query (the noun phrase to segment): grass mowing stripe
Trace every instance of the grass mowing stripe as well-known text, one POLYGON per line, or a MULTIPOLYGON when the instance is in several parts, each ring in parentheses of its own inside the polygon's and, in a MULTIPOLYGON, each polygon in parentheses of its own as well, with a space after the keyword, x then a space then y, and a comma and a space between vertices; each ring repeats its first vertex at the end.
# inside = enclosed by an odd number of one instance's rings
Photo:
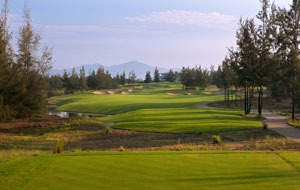
POLYGON ((48 167, 52 164, 52 161, 51 156, 38 156, 40 157, 35 157, 17 160, 10 161, 8 162, 0 163, 0 189, 3 190, 15 190, 22 189, 29 183, 44 172, 47 171, 48 167))
POLYGON ((296 152, 298 153, 291 153, 287 155, 286 153, 276 153, 277 157, 278 156, 288 164, 292 167, 299 172, 299 176, 300 174, 300 153, 296 152), (293 157, 290 155, 294 154, 297 156, 293 156, 293 157))
MULTIPOLYGON (((262 190, 277 190, 284 189, 295 190, 300 188, 300 180, 299 173, 279 157, 269 152, 165 152, 153 152, 148 153, 140 152, 115 152, 113 153, 82 153, 51 156, 43 158, 54 160, 48 168, 36 178, 32 178, 25 189, 32 190, 39 189, 48 189, 55 190, 62 189, 66 190, 70 189, 74 190, 81 189, 175 189, 213 189, 236 190, 240 189, 245 190, 251 189, 262 190)), ((37 157, 18 166, 18 172, 25 172, 30 164, 40 165, 42 157, 37 157)), ((293 162, 299 162, 298 154, 286 152, 284 156, 293 162)), ((7 176, 6 180, 14 181, 16 173, 11 176, 7 176)), ((8 166, 0 165, 2 169, 9 170, 8 166)), ((28 175, 35 171, 29 170, 28 175)), ((18 182, 21 182, 16 180, 16 187, 18 182)))
POLYGON ((211 133, 216 132, 243 130, 262 127, 261 123, 257 120, 252 118, 247 118, 241 117, 241 111, 226 110, 210 109, 205 109, 187 108, 175 109, 170 108, 166 109, 144 109, 117 115, 109 117, 100 118, 99 121, 109 122, 113 122, 115 123, 114 127, 121 129, 133 130, 138 131, 156 132, 179 133, 188 133, 207 132, 211 133))

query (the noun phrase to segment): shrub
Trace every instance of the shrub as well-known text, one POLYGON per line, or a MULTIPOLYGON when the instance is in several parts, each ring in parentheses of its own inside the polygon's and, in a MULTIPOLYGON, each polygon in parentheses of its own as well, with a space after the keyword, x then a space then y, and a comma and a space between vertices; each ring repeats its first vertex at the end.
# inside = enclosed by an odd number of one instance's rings
POLYGON ((106 127, 106 134, 108 134, 108 135, 112 133, 112 131, 111 127, 106 127))
POLYGON ((266 120, 262 121, 263 126, 263 130, 267 130, 268 128, 268 124, 266 120))
POLYGON ((126 149, 122 146, 121 145, 119 151, 122 152, 126 151, 124 150, 126 149))
POLYGON ((222 140, 220 136, 213 135, 215 136, 211 137, 213 138, 213 144, 218 144, 222 142, 222 140))
POLYGON ((71 151, 77 153, 83 152, 82 151, 82 149, 78 148, 71 151))
POLYGON ((148 141, 149 147, 152 141, 152 137, 150 136, 148 136, 148 141))
POLYGON ((263 125, 263 130, 267 130, 268 129, 268 125, 269 124, 265 123, 263 125))
POLYGON ((60 154, 64 152, 64 143, 59 142, 57 143, 56 144, 53 150, 53 154, 60 154))
POLYGON ((201 136, 202 134, 203 136, 203 132, 198 132, 197 135, 201 136))
POLYGON ((181 140, 182 139, 178 138, 177 143, 179 146, 181 144, 181 140))

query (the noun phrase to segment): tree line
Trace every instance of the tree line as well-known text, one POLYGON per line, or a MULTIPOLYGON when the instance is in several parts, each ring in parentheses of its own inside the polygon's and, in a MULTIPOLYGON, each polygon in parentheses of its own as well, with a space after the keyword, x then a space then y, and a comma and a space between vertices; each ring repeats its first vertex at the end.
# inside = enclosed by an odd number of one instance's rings
POLYGON ((156 67, 154 72, 154 76, 152 80, 151 72, 150 71, 146 72, 145 78, 144 82, 146 83, 155 82, 160 82, 164 81, 171 82, 175 82, 176 80, 180 80, 180 74, 176 71, 174 72, 171 68, 168 72, 164 73, 160 73, 157 67, 156 67))
POLYGON ((224 90, 243 88, 244 110, 245 114, 249 114, 252 107, 252 101, 257 97, 258 112, 261 116, 264 103, 263 98, 267 88, 270 92, 271 96, 278 99, 287 97, 291 99, 292 119, 295 120, 295 106, 299 104, 300 66, 299 52, 300 22, 300 0, 294 0, 288 9, 271 4, 269 0, 260 0, 261 4, 261 9, 256 16, 256 19, 252 18, 240 19, 239 27, 236 33, 236 48, 230 48, 227 56, 218 70, 218 75, 222 78, 218 83, 224 90))
POLYGON ((7 21, 8 15, 8 11, 7 0, 4 1, 4 6, 1 11, 0 20, 0 121, 6 121, 15 118, 30 117, 35 114, 45 111, 45 109, 47 98, 46 89, 47 85, 46 78, 48 70, 51 68, 52 50, 46 46, 42 48, 40 42, 42 37, 37 33, 36 33, 32 24, 29 9, 25 5, 24 12, 24 23, 20 28, 17 37, 17 51, 15 51, 11 42, 13 38, 13 34, 9 30, 7 21))
POLYGON ((113 89, 117 89, 121 85, 130 84, 138 82, 137 77, 134 71, 129 72, 129 76, 127 78, 124 71, 121 75, 119 73, 114 77, 107 71, 102 67, 98 68, 95 72, 95 70, 90 71, 88 76, 86 76, 86 72, 84 66, 80 70, 79 75, 76 71, 74 67, 71 73, 68 73, 65 69, 62 76, 58 74, 49 76, 48 79, 48 92, 49 96, 60 95, 56 90, 64 90, 63 94, 72 94, 78 91, 94 90, 113 89))
POLYGON ((113 89, 118 88, 121 82, 121 80, 122 76, 116 75, 118 76, 112 77, 111 74, 107 71, 105 71, 103 67, 100 67, 96 72, 94 71, 90 72, 90 73, 87 77, 86 74, 84 66, 81 67, 79 75, 76 71, 74 67, 71 73, 68 73, 65 69, 62 76, 58 75, 51 75, 48 79, 48 88, 49 92, 53 92, 50 90, 54 90, 54 91, 63 89, 65 90, 64 94, 71 94, 77 91, 95 90, 97 89, 101 90, 102 89, 113 89))
POLYGON ((78 75, 74 67, 71 73, 69 73, 65 70, 62 76, 58 74, 56 75, 52 75, 48 77, 48 96, 60 95, 60 92, 57 90, 64 90, 63 94, 70 94, 74 93, 78 91, 112 89, 116 89, 120 87, 120 85, 130 84, 137 83, 143 83, 160 82, 165 81, 170 82, 181 81, 185 89, 186 88, 198 88, 202 90, 210 84, 211 84, 211 75, 217 72, 213 71, 209 72, 209 71, 200 67, 188 68, 183 68, 180 73, 171 69, 165 73, 159 73, 159 71, 156 67, 152 78, 151 71, 146 72, 144 80, 139 80, 136 75, 134 71, 129 72, 128 78, 124 71, 120 76, 119 72, 114 78, 107 70, 106 72, 102 66, 96 71, 90 71, 88 76, 85 75, 86 71, 83 65, 78 75))

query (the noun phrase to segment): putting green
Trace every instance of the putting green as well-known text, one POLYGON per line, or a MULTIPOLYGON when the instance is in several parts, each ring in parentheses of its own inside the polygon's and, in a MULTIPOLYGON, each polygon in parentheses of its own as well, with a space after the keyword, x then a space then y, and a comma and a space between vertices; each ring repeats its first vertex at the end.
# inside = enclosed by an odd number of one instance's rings
POLYGON ((20 189, 35 190, 52 190, 107 189, 119 190, 120 189, 170 189, 174 190, 178 189, 225 190, 296 190, 300 189, 300 153, 287 152, 276 155, 275 153, 267 152, 161 152, 113 152, 111 153, 88 153, 42 156, 19 160, 12 161, 0 164, 0 190, 20 189))

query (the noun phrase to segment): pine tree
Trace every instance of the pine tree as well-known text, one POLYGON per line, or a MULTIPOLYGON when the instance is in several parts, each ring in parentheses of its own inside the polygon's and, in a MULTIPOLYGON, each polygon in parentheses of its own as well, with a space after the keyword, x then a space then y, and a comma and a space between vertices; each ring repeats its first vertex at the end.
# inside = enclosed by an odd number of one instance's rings
POLYGON ((78 75, 75 69, 75 66, 72 70, 72 72, 69 80, 70 82, 70 86, 72 91, 75 92, 75 91, 80 89, 80 83, 78 75))
POLYGON ((126 81, 126 75, 124 71, 120 77, 120 83, 121 85, 125 85, 126 81))
POLYGON ((176 80, 175 74, 171 68, 167 74, 166 72, 165 79, 166 81, 173 82, 176 80))
POLYGON ((62 77, 63 88, 65 88, 67 90, 72 90, 72 84, 71 86, 69 75, 65 69, 62 77))
POLYGON ((290 10, 285 14, 285 19, 286 19, 288 23, 287 27, 288 31, 285 36, 289 43, 289 51, 287 56, 288 58, 287 67, 288 65, 289 69, 287 73, 287 78, 288 76, 292 100, 292 119, 295 120, 295 109, 296 103, 297 91, 299 84, 300 66, 300 62, 299 58, 300 54, 299 47, 300 43, 299 39, 300 35, 300 0, 293 0, 290 10))
POLYGON ((47 72, 51 67, 52 54, 52 50, 46 47, 41 50, 40 47, 40 42, 41 38, 39 34, 35 33, 34 29, 31 22, 30 13, 29 9, 25 5, 24 12, 24 24, 21 28, 19 34, 18 44, 17 65, 17 70, 22 72, 22 80, 25 85, 26 91, 22 97, 24 98, 19 106, 18 110, 23 110, 18 113, 19 116, 26 116, 30 117, 34 114, 45 110, 47 99, 46 89, 47 85, 46 80, 47 72), (42 51, 41 55, 38 54, 42 51))
POLYGON ((48 89, 53 90, 58 90, 63 88, 63 84, 62 79, 60 75, 52 75, 49 79, 48 89))
POLYGON ((156 66, 154 73, 154 82, 160 82, 159 73, 159 71, 157 67, 156 66))
POLYGON ((131 83, 135 83, 137 78, 136 74, 135 73, 133 69, 130 73, 129 71, 128 83, 130 84, 131 83))
POLYGON ((25 89, 22 83, 21 74, 15 70, 16 68, 13 59, 14 59, 13 54, 14 54, 11 46, 10 41, 12 37, 8 30, 7 20, 8 12, 7 4, 7 0, 5 0, 4 8, 1 10, 0 21, 0 121, 4 121, 12 119, 17 113, 15 103, 17 103, 20 101, 17 99, 22 98, 18 94, 23 93, 25 89), (15 92, 17 95, 14 96, 15 92), (14 78, 14 80, 10 79, 14 78))
POLYGON ((239 84, 244 87, 244 104, 245 114, 249 114, 251 110, 252 104, 252 100, 254 96, 254 89, 256 85, 257 80, 256 75, 256 65, 258 58, 257 54, 256 41, 257 32, 255 28, 254 19, 247 19, 244 21, 240 20, 239 28, 237 32, 237 46, 238 46, 237 50, 229 49, 229 53, 232 61, 230 62, 232 68, 238 76, 239 80, 239 84))
POLYGON ((97 80, 96 75, 94 69, 89 75, 87 78, 87 80, 88 88, 94 90, 97 88, 97 80))
POLYGON ((79 80, 80 86, 80 90, 83 91, 87 90, 88 86, 87 88, 87 81, 85 75, 85 69, 83 65, 80 71, 80 76, 79 80))
POLYGON ((260 0, 262 9, 258 14, 257 17, 260 21, 261 24, 257 27, 257 37, 256 41, 257 51, 258 58, 255 66, 256 70, 254 79, 256 79, 256 85, 258 89, 258 111, 259 115, 262 115, 263 104, 264 88, 266 86, 267 86, 269 81, 271 72, 270 72, 272 67, 271 64, 272 63, 271 59, 272 55, 271 54, 272 42, 273 40, 271 35, 272 29, 272 22, 270 18, 269 17, 269 10, 270 6, 269 4, 269 0, 260 0))
POLYGON ((145 82, 146 83, 150 83, 152 80, 151 76, 151 72, 150 71, 146 72, 144 83, 145 82))

